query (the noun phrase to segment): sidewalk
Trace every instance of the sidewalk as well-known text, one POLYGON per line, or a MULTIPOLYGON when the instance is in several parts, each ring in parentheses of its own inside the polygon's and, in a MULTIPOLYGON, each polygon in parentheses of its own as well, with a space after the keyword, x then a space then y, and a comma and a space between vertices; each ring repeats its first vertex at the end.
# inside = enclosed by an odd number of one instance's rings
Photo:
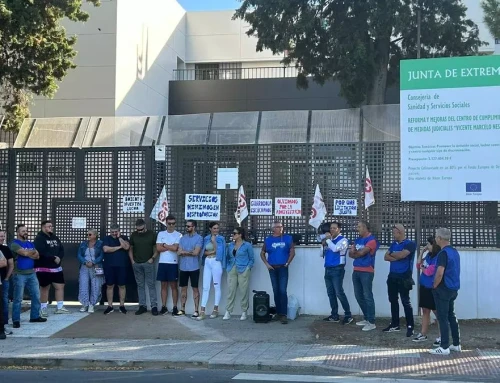
MULTIPOLYGON (((241 322, 236 318, 228 322, 218 319, 199 322, 187 318, 153 317, 148 313, 138 317, 131 312, 126 315, 115 313, 104 317, 100 311, 92 315, 76 313, 66 316, 50 316, 47 323, 60 326, 57 322, 65 320, 74 322, 62 330, 45 337, 36 331, 35 325, 29 327, 36 338, 22 337, 19 330, 5 341, 0 341, 0 367, 12 365, 49 367, 56 368, 94 368, 117 367, 144 368, 175 368, 198 367, 220 369, 234 369, 252 371, 290 371, 304 373, 343 373, 348 375, 453 380, 471 380, 475 382, 500 382, 500 351, 470 350, 444 357, 430 356, 425 349, 321 344, 308 329, 317 318, 302 317, 286 326, 277 323, 267 324, 256 324, 250 321, 241 322)), ((21 330, 28 329, 23 320, 21 330)))

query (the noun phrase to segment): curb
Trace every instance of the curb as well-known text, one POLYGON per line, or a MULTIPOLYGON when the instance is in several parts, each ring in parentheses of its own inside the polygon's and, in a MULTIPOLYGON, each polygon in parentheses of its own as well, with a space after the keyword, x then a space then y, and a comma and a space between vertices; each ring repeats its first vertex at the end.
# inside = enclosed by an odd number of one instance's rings
POLYGON ((341 373, 361 373, 361 370, 334 367, 317 364, 313 365, 293 363, 286 364, 274 364, 261 362, 243 363, 239 362, 235 363, 204 361, 160 361, 108 360, 76 359, 52 358, 7 358, 0 358, 0 369, 11 367, 21 368, 62 369, 104 369, 109 368, 138 369, 192 369, 233 370, 254 372, 259 371, 264 371, 304 373, 313 373, 329 371, 337 371, 341 373))

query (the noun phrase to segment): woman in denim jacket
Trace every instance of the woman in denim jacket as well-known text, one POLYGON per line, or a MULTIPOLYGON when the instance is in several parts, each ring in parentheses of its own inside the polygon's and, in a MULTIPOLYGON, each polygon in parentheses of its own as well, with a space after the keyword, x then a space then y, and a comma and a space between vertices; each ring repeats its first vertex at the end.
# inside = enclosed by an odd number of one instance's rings
POLYGON ((80 263, 79 282, 79 300, 82 305, 81 312, 85 312, 94 313, 94 306, 97 305, 100 299, 101 289, 104 282, 104 276, 102 272, 102 263, 104 254, 102 249, 103 245, 102 241, 97 239, 97 231, 91 228, 88 232, 88 240, 82 242, 79 248, 77 257, 80 263))
POLYGON ((204 238, 202 251, 201 253, 203 258, 202 263, 204 265, 203 276, 203 289, 200 316, 196 319, 201 320, 206 318, 205 311, 209 296, 212 279, 215 292, 214 308, 210 318, 214 319, 218 317, 218 308, 221 297, 221 283, 223 268, 225 265, 226 245, 224 237, 219 234, 219 224, 216 222, 209 222, 209 228, 211 233, 204 238))
POLYGON ((240 289, 241 299, 241 305, 242 313, 240 320, 247 320, 247 312, 249 305, 249 283, 251 271, 254 264, 254 253, 252 245, 246 241, 245 232, 243 228, 239 227, 234 229, 233 234, 233 241, 229 246, 226 255, 226 266, 228 285, 228 300, 225 314, 222 320, 229 320, 234 307, 237 289, 240 289))

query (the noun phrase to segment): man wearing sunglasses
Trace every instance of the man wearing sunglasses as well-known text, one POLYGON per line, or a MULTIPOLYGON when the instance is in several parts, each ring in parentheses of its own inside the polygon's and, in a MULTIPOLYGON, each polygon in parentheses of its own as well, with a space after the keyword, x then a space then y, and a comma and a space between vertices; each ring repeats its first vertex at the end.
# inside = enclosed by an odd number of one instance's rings
POLYGON ((131 234, 130 242, 129 256, 133 269, 137 285, 139 301, 139 308, 134 315, 140 315, 147 312, 146 297, 146 286, 149 292, 151 308, 151 312, 153 316, 158 316, 157 303, 157 297, 154 274, 155 267, 154 263, 158 253, 156 250, 156 236, 154 232, 147 229, 144 219, 138 219, 136 222, 136 231, 131 234))
POLYGON ((185 307, 187 299, 188 283, 190 281, 193 292, 193 297, 195 310, 191 318, 195 319, 199 317, 199 311, 200 295, 198 285, 199 285, 200 269, 200 260, 199 256, 203 245, 203 238, 196 232, 197 226, 197 222, 194 220, 188 220, 186 223, 186 234, 180 239, 178 251, 180 272, 179 285, 181 288, 181 309, 178 313, 177 316, 185 315, 185 307))
POLYGON ((170 215, 166 219, 166 223, 167 229, 158 233, 156 244, 156 248, 160 255, 157 276, 157 281, 161 281, 161 290, 162 308, 160 312, 161 315, 166 315, 168 312, 167 305, 168 289, 169 285, 172 292, 173 309, 172 313, 175 317, 178 313, 177 305, 178 299, 178 288, 177 284, 178 278, 178 257, 177 253, 179 246, 179 242, 182 235, 175 230, 176 220, 174 216, 170 215))

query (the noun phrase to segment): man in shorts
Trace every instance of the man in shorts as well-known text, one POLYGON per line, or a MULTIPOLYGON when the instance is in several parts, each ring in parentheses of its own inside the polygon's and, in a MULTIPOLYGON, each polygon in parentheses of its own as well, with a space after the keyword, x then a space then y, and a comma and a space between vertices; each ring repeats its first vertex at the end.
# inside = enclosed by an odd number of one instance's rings
POLYGON ((108 306, 104 313, 106 316, 114 311, 113 304, 114 286, 118 284, 119 290, 119 298, 120 302, 119 311, 123 314, 128 313, 124 305, 126 293, 127 273, 127 268, 129 261, 128 251, 130 247, 129 239, 125 236, 122 236, 118 225, 115 224, 110 227, 110 235, 104 238, 103 244, 104 258, 104 274, 107 287, 106 292, 108 302, 108 306))
POLYGON ((178 257, 177 253, 180 239, 182 235, 175 230, 176 220, 174 216, 170 215, 166 219, 167 229, 158 233, 156 244, 157 250, 160 254, 157 277, 157 281, 161 281, 161 290, 162 308, 160 312, 161 315, 166 315, 168 311, 167 307, 168 288, 170 286, 172 293, 173 309, 172 314, 177 316, 178 312, 177 306, 178 296, 178 287, 177 283, 178 279, 178 257))
POLYGON ((179 285, 181 288, 181 310, 179 310, 177 314, 178 316, 185 315, 185 307, 187 299, 188 281, 190 281, 193 292, 193 296, 195 311, 191 317, 191 318, 195 319, 199 317, 199 307, 200 295, 198 285, 199 284, 200 270, 199 256, 203 245, 203 238, 196 232, 197 226, 197 222, 194 220, 188 220, 186 224, 186 229, 187 235, 185 235, 180 239, 178 251, 180 272, 179 285))
POLYGON ((64 290, 65 282, 61 263, 64 256, 64 249, 58 237, 53 232, 54 228, 51 221, 46 220, 41 223, 41 230, 36 237, 34 243, 35 247, 39 254, 39 258, 35 262, 35 271, 39 282, 40 288, 41 315, 44 319, 48 317, 48 302, 50 287, 53 286, 55 291, 55 297, 58 304, 54 314, 66 314, 70 312, 64 306, 64 290))

